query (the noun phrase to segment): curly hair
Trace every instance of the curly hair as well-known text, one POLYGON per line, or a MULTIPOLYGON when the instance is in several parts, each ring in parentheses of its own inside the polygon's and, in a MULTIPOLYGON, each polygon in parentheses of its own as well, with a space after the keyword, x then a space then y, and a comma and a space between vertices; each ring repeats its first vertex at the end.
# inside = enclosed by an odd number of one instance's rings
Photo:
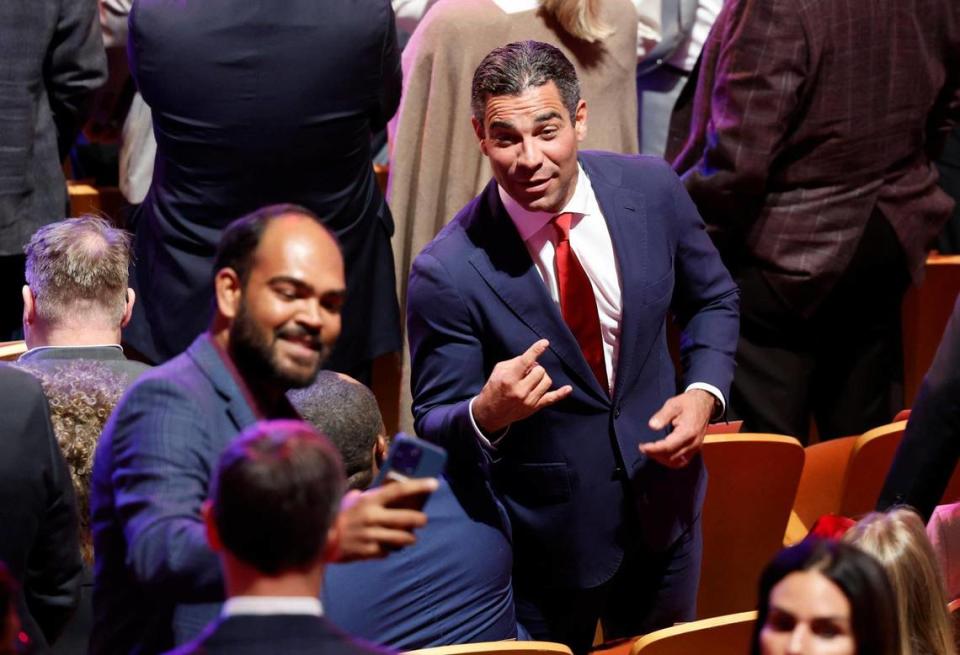
POLYGON ((69 468, 76 493, 80 526, 81 553, 86 563, 93 564, 93 554, 89 512, 90 507, 89 495, 94 453, 103 428, 127 385, 127 378, 100 361, 77 359, 57 362, 52 366, 21 362, 18 367, 36 377, 40 382, 50 405, 50 414, 55 436, 69 468))

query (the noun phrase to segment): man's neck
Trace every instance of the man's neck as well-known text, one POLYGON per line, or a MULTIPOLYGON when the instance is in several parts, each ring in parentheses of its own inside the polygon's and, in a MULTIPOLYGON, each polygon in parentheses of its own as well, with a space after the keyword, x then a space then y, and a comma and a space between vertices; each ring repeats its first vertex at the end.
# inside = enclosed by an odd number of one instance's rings
POLYGON ((121 335, 119 329, 76 328, 70 327, 44 328, 36 325, 29 328, 25 334, 25 341, 28 349, 43 347, 65 347, 115 345, 120 343, 121 335))
POLYGON ((224 556, 223 563, 226 581, 226 597, 252 596, 259 597, 303 597, 318 598, 323 578, 323 564, 315 564, 299 569, 285 571, 271 575, 267 575, 232 557, 224 556))

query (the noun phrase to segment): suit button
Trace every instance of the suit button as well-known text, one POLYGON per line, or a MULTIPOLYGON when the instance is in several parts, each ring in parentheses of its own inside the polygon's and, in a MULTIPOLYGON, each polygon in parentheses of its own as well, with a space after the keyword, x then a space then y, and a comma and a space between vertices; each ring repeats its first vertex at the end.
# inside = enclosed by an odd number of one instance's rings
POLYGON ((614 412, 614 418, 619 418, 619 417, 621 413, 621 405, 619 404, 615 407, 614 412))

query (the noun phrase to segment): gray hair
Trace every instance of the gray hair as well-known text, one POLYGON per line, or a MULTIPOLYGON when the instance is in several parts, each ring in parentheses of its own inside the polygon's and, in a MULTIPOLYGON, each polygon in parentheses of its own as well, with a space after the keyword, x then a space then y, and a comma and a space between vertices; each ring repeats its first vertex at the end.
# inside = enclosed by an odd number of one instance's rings
POLYGON ((83 216, 48 224, 35 232, 26 246, 26 280, 36 298, 36 310, 39 317, 49 323, 58 323, 81 307, 85 309, 92 307, 104 312, 109 319, 119 323, 122 319, 126 305, 131 242, 129 233, 114 227, 104 219, 94 216, 83 216))
POLYGON ((559 49, 546 43, 530 40, 507 44, 492 51, 484 57, 474 73, 472 84, 471 104, 474 117, 482 124, 488 98, 492 96, 518 96, 530 88, 542 86, 552 81, 557 87, 563 102, 569 113, 570 120, 573 121, 580 98, 580 87, 575 68, 559 49))

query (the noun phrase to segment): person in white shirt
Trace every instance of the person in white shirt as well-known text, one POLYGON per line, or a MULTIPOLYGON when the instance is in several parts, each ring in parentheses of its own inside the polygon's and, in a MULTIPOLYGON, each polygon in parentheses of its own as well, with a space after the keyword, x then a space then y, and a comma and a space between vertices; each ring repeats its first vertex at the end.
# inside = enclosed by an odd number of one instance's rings
POLYGON ((665 156, 672 113, 681 93, 686 86, 708 35, 723 5, 723 0, 633 0, 638 13, 638 60, 636 76, 637 84, 639 148, 642 154, 665 156))
POLYGON ((371 655, 379 651, 348 638, 325 619, 319 598, 325 564, 333 558, 341 534, 336 515, 346 486, 341 458, 329 441, 304 422, 290 420, 261 421, 250 427, 222 453, 212 482, 211 497, 202 509, 208 542, 219 557, 224 576, 227 599, 218 618, 197 639, 172 652, 178 655, 198 654, 249 655, 263 653, 346 655, 371 655))

